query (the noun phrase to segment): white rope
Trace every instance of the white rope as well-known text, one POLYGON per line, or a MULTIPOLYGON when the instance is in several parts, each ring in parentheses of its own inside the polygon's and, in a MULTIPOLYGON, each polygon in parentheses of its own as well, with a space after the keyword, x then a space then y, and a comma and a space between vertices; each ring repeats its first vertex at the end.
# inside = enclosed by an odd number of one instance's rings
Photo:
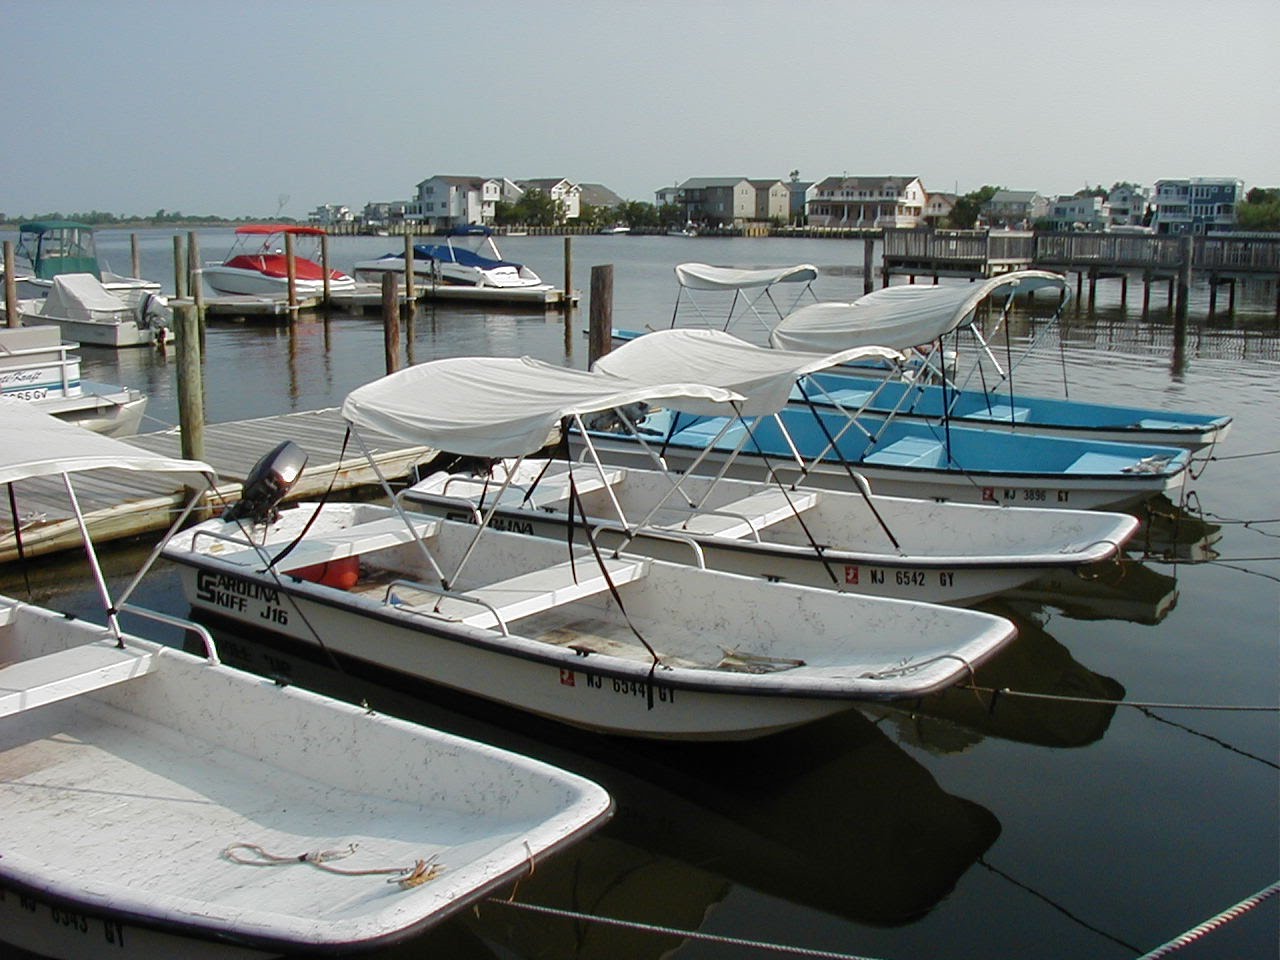
POLYGON ((304 863, 333 874, 352 876, 391 875, 386 883, 396 883, 405 888, 414 887, 433 879, 443 871, 444 867, 435 863, 436 855, 424 860, 418 860, 410 867, 372 868, 357 870, 349 870, 329 865, 328 861, 345 859, 356 852, 357 844, 351 843, 344 849, 308 851, 298 855, 276 855, 253 843, 237 842, 226 847, 221 853, 224 858, 236 864, 259 867, 273 867, 304 863), (239 851, 248 851, 252 856, 246 857, 239 851))
POLYGON ((1157 960, 1174 952, 1188 945, 1229 922, 1233 921, 1280 891, 1280 880, 1173 939, 1138 958, 1138 960, 1157 960))

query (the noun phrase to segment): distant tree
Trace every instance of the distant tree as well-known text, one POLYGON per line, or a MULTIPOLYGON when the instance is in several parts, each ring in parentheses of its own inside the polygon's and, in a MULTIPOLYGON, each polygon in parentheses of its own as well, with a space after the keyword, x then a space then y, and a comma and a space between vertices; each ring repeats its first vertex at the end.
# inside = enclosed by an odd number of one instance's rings
POLYGON ((1280 188, 1264 188, 1256 187, 1249 190, 1243 203, 1237 207, 1237 225, 1241 230, 1262 231, 1280 231, 1280 188))
POLYGON ((968 229, 972 228, 981 212, 981 207, 1003 188, 999 186, 985 185, 979 189, 958 197, 954 206, 947 219, 947 225, 954 229, 968 229))
POLYGON ((593 205, 585 203, 580 203, 579 223, 593 230, 597 230, 615 223, 616 216, 614 208, 603 205, 593 205))
POLYGON ((632 229, 651 227, 656 228, 660 223, 657 209, 654 204, 642 201, 624 201, 615 208, 616 218, 632 229))
POLYGON ((679 226, 684 226, 685 215, 683 206, 675 203, 665 203, 657 208, 657 213, 659 225, 664 227, 679 226))
POLYGON ((1077 191, 1073 196, 1079 198, 1081 197, 1094 196, 1106 199, 1109 195, 1107 190, 1100 184, 1090 188, 1086 182, 1085 188, 1077 191))
POLYGON ((1128 181, 1116 181, 1111 187, 1110 192, 1114 192, 1123 189, 1137 190, 1141 189, 1139 184, 1128 181))
POLYGON ((563 206, 545 192, 537 189, 531 189, 526 191, 514 205, 514 211, 518 222, 533 226, 550 227, 563 219, 563 206))

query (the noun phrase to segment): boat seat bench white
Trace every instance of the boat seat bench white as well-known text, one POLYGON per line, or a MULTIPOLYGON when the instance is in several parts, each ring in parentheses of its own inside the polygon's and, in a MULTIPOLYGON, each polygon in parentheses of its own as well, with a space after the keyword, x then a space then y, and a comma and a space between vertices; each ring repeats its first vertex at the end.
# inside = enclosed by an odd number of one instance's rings
POLYGON ((812 508, 818 501, 818 491, 783 490, 774 488, 759 492, 708 511, 703 511, 682 522, 665 525, 669 529, 733 539, 741 539, 770 526, 793 517, 796 513, 812 508))
POLYGON ((113 639, 73 647, 35 658, 10 664, 0 668, 0 716, 7 716, 57 701, 110 686, 148 673, 152 667, 154 654, 148 652, 118 647, 113 639))
MULTIPOLYGON (((541 479, 533 489, 529 502, 533 507, 544 508, 567 502, 570 497, 569 476, 565 473, 541 479)), ((603 479, 600 472, 592 467, 575 471, 573 481, 580 497, 608 487, 617 486, 626 476, 625 469, 605 469, 603 479)), ((505 494, 502 501, 504 505, 523 503, 527 490, 511 488, 505 494)), ((479 496, 479 489, 473 494, 467 496, 479 496)))
MULTIPOLYGON (((430 537, 438 530, 439 519, 413 520, 413 536, 401 516, 394 515, 365 523, 357 524, 329 535, 310 538, 303 541, 280 562, 278 570, 286 572, 376 551, 430 537)), ((232 552, 212 554, 233 563, 263 563, 262 554, 250 548, 241 548, 232 552)), ((271 556, 283 549, 283 543, 269 544, 265 549, 271 556)))
MULTIPOLYGON (((461 591, 466 596, 486 603, 494 609, 453 597, 434 598, 416 605, 470 626, 489 629, 499 626, 498 616, 505 623, 600 593, 608 590, 608 582, 594 558, 581 558, 572 566, 568 561, 477 588, 461 591)), ((640 579, 648 573, 650 560, 606 557, 604 561, 611 581, 618 587, 640 579)))

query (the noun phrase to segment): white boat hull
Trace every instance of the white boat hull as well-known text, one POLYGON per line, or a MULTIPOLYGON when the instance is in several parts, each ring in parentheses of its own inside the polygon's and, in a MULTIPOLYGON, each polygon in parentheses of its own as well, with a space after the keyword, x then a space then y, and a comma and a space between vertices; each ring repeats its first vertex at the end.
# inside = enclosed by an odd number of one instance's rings
MULTIPOLYGON (((319 636, 333 652, 590 730, 650 738, 746 740, 804 724, 870 699, 895 699, 950 685, 1013 637, 1013 626, 1001 618, 943 607, 842 594, 623 556, 612 576, 627 613, 624 618, 588 554, 569 564, 562 544, 486 532, 469 563, 477 584, 459 586, 443 600, 423 585, 432 576, 415 545, 402 539, 384 544, 386 522, 408 534, 390 508, 327 504, 309 536, 341 558, 359 557, 360 578, 343 589, 265 572, 258 553, 210 538, 239 532, 215 519, 177 536, 164 551, 179 566, 184 590, 194 610, 312 644, 319 636), (516 583, 554 575, 566 577, 551 587, 539 586, 529 607, 516 583), (501 606, 515 598, 517 610, 491 614, 471 595, 501 606), (743 671, 739 656, 769 668, 743 671), (636 640, 631 625, 648 638, 648 648, 636 640), (383 530, 363 540, 361 530, 383 530), (516 625, 500 629, 506 616, 516 625)), ((432 550, 461 552, 473 536, 473 527, 422 518, 432 550)), ((280 547, 299 533, 315 504, 288 511, 266 532, 280 547)), ((289 563, 311 566, 304 540, 289 563)))
MULTIPOLYGON (((468 287, 492 287, 504 289, 550 289, 551 284, 547 284, 525 267, 521 272, 512 267, 483 270, 446 262, 422 261, 415 260, 413 273, 416 282, 422 284, 454 285, 468 287)), ((369 282, 381 282, 381 278, 388 272, 402 278, 405 272, 403 256, 358 262, 354 267, 356 279, 369 282)))
POLYGON ((174 342, 174 333, 170 327, 141 327, 134 319, 108 320, 82 320, 48 316, 36 313, 23 313, 23 320, 25 325, 51 325, 59 328, 64 338, 84 344, 118 349, 125 348, 152 346, 174 342))
MULTIPOLYGON (((288 296, 288 278, 273 277, 257 271, 230 268, 220 265, 206 265, 203 271, 204 280, 215 292, 230 295, 267 296, 288 296)), ((322 296, 324 292, 323 280, 307 280, 299 279, 294 282, 297 296, 304 297, 322 296)), ((351 276, 330 280, 329 288, 331 293, 354 291, 355 281, 351 276)))
MULTIPOLYGON (((1131 515, 1077 510, 984 507, 881 496, 873 497, 874 513, 860 493, 794 488, 784 492, 739 480, 720 480, 706 497, 707 481, 686 477, 685 493, 699 505, 696 510, 661 509, 650 522, 650 535, 641 534, 626 549, 673 562, 694 563, 700 554, 708 568, 771 580, 873 596, 968 605, 1039 578, 1052 569, 1077 568, 1115 556, 1139 525, 1131 515)), ((615 501, 632 526, 644 519, 672 485, 658 470, 610 470, 608 490, 592 465, 579 464, 573 473, 590 526, 609 529, 599 541, 606 549, 621 539, 615 501)), ((568 530, 567 486, 562 463, 542 471, 544 460, 525 462, 490 524, 497 530, 564 540, 568 530), (531 498, 525 503, 525 492, 537 478, 531 498)), ((437 474, 412 487, 405 496, 422 509, 453 520, 469 521, 475 515, 459 507, 458 498, 491 506, 503 475, 486 480, 437 474)), ((575 535, 585 543, 584 518, 575 505, 575 535)))
POLYGON ((4 597, 0 600, 0 828, 0 940, 52 957, 238 958, 304 951, 345 952, 395 943, 514 882, 538 861, 602 824, 611 812, 611 800, 598 786, 535 761, 372 713, 129 636, 121 650, 103 628, 4 597), (345 876, 297 861, 300 853, 339 850, 331 866, 349 870, 392 870, 392 874, 345 876), (407 889, 394 882, 394 872, 420 860, 436 862, 444 872, 407 889), (254 844, 291 862, 273 869, 236 861, 256 854, 236 844, 254 844))

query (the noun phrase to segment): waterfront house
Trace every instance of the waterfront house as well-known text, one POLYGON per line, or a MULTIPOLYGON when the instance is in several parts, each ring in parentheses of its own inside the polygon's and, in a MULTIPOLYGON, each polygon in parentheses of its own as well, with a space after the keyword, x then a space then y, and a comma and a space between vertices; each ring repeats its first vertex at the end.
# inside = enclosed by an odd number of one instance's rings
POLYGON ((1107 200, 1110 210, 1110 226, 1137 226, 1145 224, 1150 194, 1149 190, 1140 186, 1126 183, 1118 185, 1110 191, 1107 200))
POLYGON ((339 204, 321 204, 308 215, 308 222, 315 225, 326 226, 352 222, 355 218, 353 213, 347 206, 339 204))
POLYGON ((1029 227, 1049 214, 1050 201, 1036 191, 1008 190, 998 190, 981 208, 981 217, 988 226, 1006 226, 1029 227))
POLYGON ((495 204, 502 198, 502 180, 475 176, 457 176, 437 175, 424 180, 417 185, 415 197, 406 211, 406 219, 417 221, 432 229, 440 229, 469 224, 489 224, 493 222, 495 204))
POLYGON ((841 176, 827 178, 815 185, 813 198, 808 205, 808 220, 811 225, 854 227, 914 227, 922 225, 926 192, 919 178, 907 176, 841 176))
POLYGON ((365 204, 360 217, 361 221, 366 227, 381 228, 393 223, 400 223, 404 220, 411 201, 385 201, 383 202, 370 202, 365 204))
POLYGON ((1078 230, 1101 231, 1108 225, 1110 217, 1110 205, 1100 197, 1092 194, 1071 196, 1060 196, 1054 202, 1048 216, 1053 230, 1078 230))
POLYGON ((580 206, 589 206, 595 208, 604 208, 613 209, 625 202, 620 196, 610 189, 600 183, 581 183, 580 188, 580 194, 579 198, 580 206))
POLYGON ((1185 179, 1164 179, 1156 181, 1153 202, 1154 210, 1152 226, 1157 234, 1202 234, 1218 230, 1230 230, 1236 223, 1236 207, 1243 200, 1244 186, 1241 180, 1229 178, 1189 178, 1185 179))
POLYGON ((814 182, 810 181, 791 180, 787 184, 790 195, 789 202, 788 222, 794 225, 804 224, 808 204, 816 194, 814 182))
POLYGON ((516 181, 516 185, 524 192, 531 190, 537 190, 551 197, 556 205, 558 219, 564 221, 576 220, 580 217, 581 186, 564 178, 536 178, 516 181))
POLYGON ((667 205, 682 205, 684 201, 684 196, 680 184, 676 183, 672 185, 659 188, 655 191, 655 206, 660 207, 667 205))
POLYGON ((956 193, 936 192, 931 192, 927 196, 923 212, 923 220, 928 226, 936 228, 945 224, 955 206, 958 197, 956 193))
POLYGON ((755 192, 755 205, 753 220, 785 223, 789 217, 791 192, 787 184, 779 179, 753 179, 749 181, 755 192))
POLYGON ((687 179, 680 184, 677 202, 685 209, 685 220, 709 224, 713 226, 739 224, 756 219, 756 187, 745 177, 700 177, 687 179))

